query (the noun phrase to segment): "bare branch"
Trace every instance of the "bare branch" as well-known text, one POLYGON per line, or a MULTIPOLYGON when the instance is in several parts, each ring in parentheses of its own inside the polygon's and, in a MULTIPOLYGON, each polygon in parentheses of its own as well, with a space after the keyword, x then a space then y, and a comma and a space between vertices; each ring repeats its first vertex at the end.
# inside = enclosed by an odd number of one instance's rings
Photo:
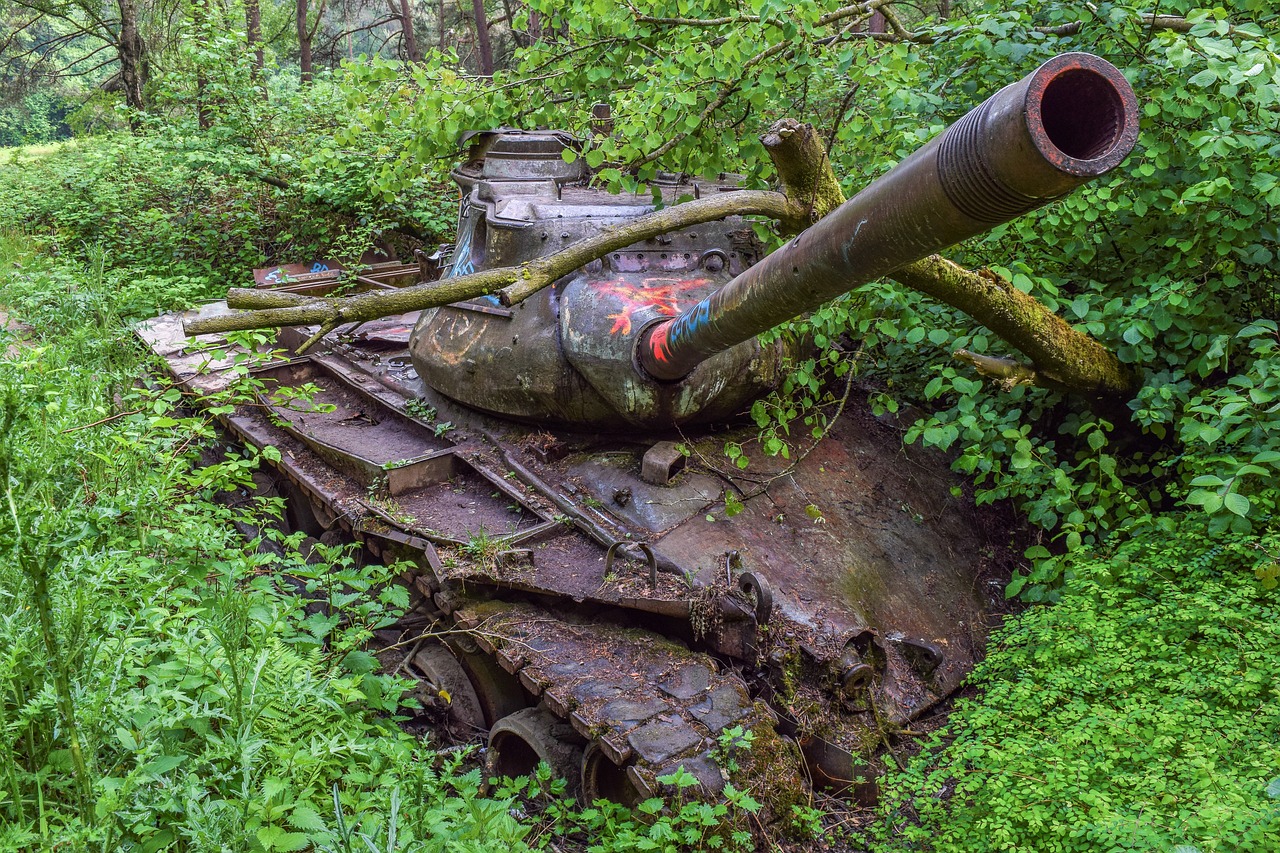
MULTIPOLYGON (((637 22, 659 25, 701 27, 716 27, 737 24, 768 22, 759 15, 739 15, 708 19, 680 17, 658 17, 643 15, 629 3, 629 7, 635 15, 637 22)), ((832 11, 821 16, 818 21, 818 26, 825 26, 852 16, 871 12, 888 5, 889 0, 868 0, 868 2, 849 5, 832 11)))
MULTIPOLYGON (((1172 15, 1146 14, 1139 18, 1139 22, 1153 30, 1166 30, 1181 33, 1189 33, 1196 24, 1181 16, 1172 15)), ((1039 27, 1033 28, 1037 32, 1050 35, 1061 36, 1075 35, 1082 31, 1087 23, 1083 21, 1074 21, 1062 25, 1039 27)), ((1227 35, 1236 35, 1241 33, 1235 25, 1228 25, 1227 35)))

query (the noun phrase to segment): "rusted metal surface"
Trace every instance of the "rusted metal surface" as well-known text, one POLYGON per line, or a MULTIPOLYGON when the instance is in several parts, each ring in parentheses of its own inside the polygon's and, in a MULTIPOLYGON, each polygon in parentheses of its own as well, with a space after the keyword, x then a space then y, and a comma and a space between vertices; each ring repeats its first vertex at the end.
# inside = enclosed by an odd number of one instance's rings
POLYGON ((565 616, 533 606, 490 601, 463 604, 452 613, 460 625, 476 632, 482 641, 547 709, 570 724, 584 740, 595 742, 614 767, 609 773, 594 767, 596 775, 616 779, 623 774, 638 795, 648 797, 660 789, 655 779, 681 766, 698 777, 708 790, 719 791, 725 780, 710 753, 717 747, 716 734, 735 724, 750 728, 772 727, 773 715, 766 706, 752 699, 744 682, 735 673, 722 671, 712 659, 648 631, 620 628, 565 616))
POLYGON ((1115 168, 1136 143, 1138 124, 1137 101, 1120 70, 1098 57, 1078 52, 1057 56, 1020 81, 1001 90, 885 175, 778 251, 671 320, 655 324, 641 341, 637 355, 646 373, 661 380, 677 380, 691 373, 699 363, 864 283, 1030 211, 1115 168))
POLYGON ((349 271, 343 264, 330 259, 279 265, 252 270, 256 287, 317 296, 327 295, 342 286, 346 290, 390 289, 411 285, 427 277, 420 264, 405 264, 385 258, 381 253, 368 253, 357 272, 349 271))

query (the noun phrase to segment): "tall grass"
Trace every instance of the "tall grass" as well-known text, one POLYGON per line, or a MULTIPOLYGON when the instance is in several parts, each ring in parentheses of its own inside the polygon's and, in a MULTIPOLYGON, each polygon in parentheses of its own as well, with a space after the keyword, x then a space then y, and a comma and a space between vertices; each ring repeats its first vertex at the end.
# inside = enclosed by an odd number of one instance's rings
POLYGON ((63 148, 68 142, 55 142, 13 147, 0 147, 0 167, 15 160, 45 156, 63 148))

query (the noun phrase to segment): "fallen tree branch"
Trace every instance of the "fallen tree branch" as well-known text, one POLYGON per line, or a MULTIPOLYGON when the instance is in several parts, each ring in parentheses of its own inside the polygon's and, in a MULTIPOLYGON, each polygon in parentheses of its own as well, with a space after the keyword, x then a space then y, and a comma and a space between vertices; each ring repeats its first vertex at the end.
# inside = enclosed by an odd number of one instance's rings
POLYGON ((559 252, 512 267, 490 269, 437 282, 387 291, 376 291, 338 298, 314 297, 279 292, 237 289, 228 293, 228 305, 255 309, 188 322, 185 327, 189 335, 300 325, 333 326, 437 307, 495 293, 505 305, 514 305, 580 267, 607 254, 662 234, 730 216, 760 215, 778 220, 799 231, 808 223, 808 210, 790 202, 782 193, 764 191, 742 191, 715 195, 659 210, 570 245, 559 252))
MULTIPOLYGON (((897 282, 959 309, 983 325, 1032 360, 1031 368, 1011 361, 998 370, 995 358, 970 354, 969 364, 996 372, 1003 383, 1013 376, 1016 384, 1033 383, 1074 393, 1109 406, 1120 400, 1128 400, 1136 390, 1137 378, 1106 346, 1075 329, 1033 297, 1015 288, 1009 281, 989 271, 972 272, 936 254, 903 266, 888 275, 897 282)), ((783 118, 761 139, 773 160, 786 195, 804 206, 814 223, 844 202, 844 195, 828 159, 822 138, 811 126, 783 118)))
POLYGON ((1033 297, 1019 290, 1008 280, 989 271, 972 272, 935 254, 890 273, 890 278, 962 311, 989 329, 1031 360, 1035 384, 1076 393, 1093 400, 1114 399, 1128 400, 1136 389, 1136 377, 1110 350, 1089 336, 1073 329, 1068 323, 1033 297))

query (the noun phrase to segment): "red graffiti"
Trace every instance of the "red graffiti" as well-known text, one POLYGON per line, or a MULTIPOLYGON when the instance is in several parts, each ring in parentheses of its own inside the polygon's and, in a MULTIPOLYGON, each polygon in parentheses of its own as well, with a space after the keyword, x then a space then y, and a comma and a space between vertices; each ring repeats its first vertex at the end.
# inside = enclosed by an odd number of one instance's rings
POLYGON ((606 316, 614 322, 609 334, 632 334, 632 320, 637 311, 651 309, 661 316, 675 317, 680 311, 679 300, 690 292, 706 287, 707 279, 681 279, 652 277, 643 279, 639 285, 620 282, 603 282, 596 285, 598 292, 615 296, 621 304, 621 310, 606 316))
POLYGON ((664 322, 655 326, 648 339, 648 349, 658 362, 664 363, 668 362, 668 344, 667 340, 670 322, 664 322))

